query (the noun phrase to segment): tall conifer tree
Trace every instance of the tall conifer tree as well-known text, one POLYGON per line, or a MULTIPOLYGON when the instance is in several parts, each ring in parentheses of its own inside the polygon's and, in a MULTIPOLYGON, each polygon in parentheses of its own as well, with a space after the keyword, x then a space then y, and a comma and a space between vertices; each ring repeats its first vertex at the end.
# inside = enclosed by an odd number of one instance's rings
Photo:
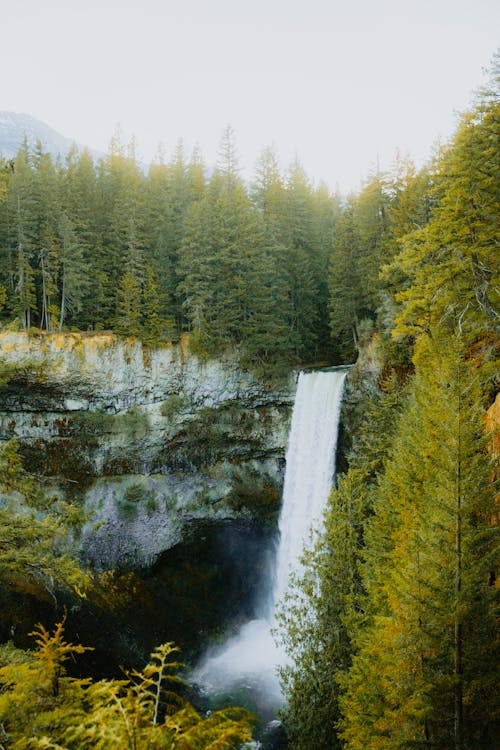
POLYGON ((436 340, 420 340, 416 357, 417 374, 377 495, 374 518, 369 527, 363 581, 368 594, 365 606, 366 618, 355 639, 358 652, 345 682, 343 736, 348 750, 359 750, 365 747, 380 748, 449 747, 455 750, 490 748, 494 740, 493 658, 494 638, 493 599, 490 575, 493 564, 495 530, 490 524, 495 494, 485 445, 479 387, 456 342, 447 343, 437 335, 436 340))

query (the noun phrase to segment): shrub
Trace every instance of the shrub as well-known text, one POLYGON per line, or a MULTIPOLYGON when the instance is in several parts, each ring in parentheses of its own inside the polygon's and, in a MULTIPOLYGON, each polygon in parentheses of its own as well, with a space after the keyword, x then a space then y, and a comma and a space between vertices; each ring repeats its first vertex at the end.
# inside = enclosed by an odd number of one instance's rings
POLYGON ((119 499, 117 503, 120 512, 123 517, 130 520, 136 518, 139 506, 143 506, 148 514, 155 512, 158 508, 157 502, 153 491, 143 484, 138 482, 134 482, 126 487, 122 495, 119 499))

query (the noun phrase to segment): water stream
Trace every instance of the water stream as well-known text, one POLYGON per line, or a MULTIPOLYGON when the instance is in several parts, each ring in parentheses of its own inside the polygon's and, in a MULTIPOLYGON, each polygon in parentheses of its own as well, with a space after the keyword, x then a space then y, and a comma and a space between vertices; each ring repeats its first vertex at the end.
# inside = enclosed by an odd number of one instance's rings
POLYGON ((309 541, 312 529, 317 530, 321 523, 322 512, 330 492, 335 471, 335 457, 341 401, 346 369, 324 371, 300 372, 298 380, 287 453, 282 508, 279 523, 280 536, 270 582, 260 607, 261 616, 247 623, 221 647, 208 653, 191 675, 191 680, 199 685, 209 694, 225 693, 242 688, 252 691, 262 707, 272 708, 281 705, 282 699, 277 673, 278 667, 286 663, 286 656, 275 643, 272 634, 277 606, 285 594, 291 571, 300 572, 300 558, 304 547, 309 541))

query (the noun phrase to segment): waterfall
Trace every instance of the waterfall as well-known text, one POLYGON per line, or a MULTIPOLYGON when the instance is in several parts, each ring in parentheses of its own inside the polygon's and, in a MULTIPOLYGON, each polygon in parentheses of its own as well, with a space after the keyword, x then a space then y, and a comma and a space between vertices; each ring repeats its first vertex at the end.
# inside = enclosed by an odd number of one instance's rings
POLYGON ((279 522, 280 542, 276 558, 276 569, 273 602, 273 611, 286 590, 290 571, 300 569, 299 559, 304 546, 307 542, 311 528, 319 528, 322 512, 331 489, 335 468, 335 457, 341 400, 346 370, 300 373, 297 388, 287 453, 282 509, 279 522))
POLYGON ((211 694, 230 691, 239 688, 249 689, 259 696, 262 707, 278 706, 282 701, 276 669, 286 663, 286 656, 275 643, 271 633, 275 620, 275 611, 286 590, 290 573, 295 571, 300 573, 300 557, 312 531, 320 526, 322 513, 331 488, 335 470, 335 457, 341 401, 346 369, 304 372, 299 374, 288 445, 282 507, 279 523, 280 539, 273 568, 271 593, 262 607, 265 616, 247 623, 217 651, 208 654, 200 665, 192 672, 191 679, 211 694))

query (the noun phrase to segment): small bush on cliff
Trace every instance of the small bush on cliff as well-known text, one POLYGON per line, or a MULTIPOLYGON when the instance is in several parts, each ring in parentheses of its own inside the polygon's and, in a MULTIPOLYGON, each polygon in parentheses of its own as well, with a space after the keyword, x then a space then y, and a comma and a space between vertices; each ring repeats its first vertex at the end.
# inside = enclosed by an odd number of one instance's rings
POLYGON ((139 506, 143 506, 148 514, 155 512, 158 506, 153 492, 147 487, 140 483, 134 483, 127 486, 122 496, 118 501, 118 507, 123 517, 127 519, 131 519, 136 518, 139 506))
POLYGON ((172 394, 162 403, 160 411, 161 415, 167 419, 171 420, 188 405, 189 401, 188 397, 186 395, 176 394, 172 394))
POLYGON ((55 386, 57 383, 57 378, 53 372, 56 366, 55 362, 46 357, 42 360, 26 358, 21 359, 16 362, 10 362, 0 359, 0 387, 13 389, 18 388, 27 388, 35 386, 41 387, 50 385, 55 386))
POLYGON ((261 448, 262 441, 259 435, 254 434, 253 430, 256 419, 256 412, 252 410, 243 411, 236 401, 227 401, 213 407, 205 407, 198 410, 194 419, 185 423, 168 446, 168 451, 165 455, 166 463, 176 466, 182 465, 195 466, 211 465, 221 457, 235 457, 245 453, 255 452, 261 448))
POLYGON ((81 411, 76 413, 72 419, 72 424, 73 430, 83 435, 88 438, 110 431, 114 415, 108 413, 103 409, 100 408, 94 411, 81 411))
POLYGON ((238 512, 247 509, 255 515, 269 523, 275 523, 279 513, 281 502, 281 488, 277 482, 272 480, 269 476, 262 476, 257 470, 235 470, 232 479, 231 490, 227 498, 228 505, 238 512))

